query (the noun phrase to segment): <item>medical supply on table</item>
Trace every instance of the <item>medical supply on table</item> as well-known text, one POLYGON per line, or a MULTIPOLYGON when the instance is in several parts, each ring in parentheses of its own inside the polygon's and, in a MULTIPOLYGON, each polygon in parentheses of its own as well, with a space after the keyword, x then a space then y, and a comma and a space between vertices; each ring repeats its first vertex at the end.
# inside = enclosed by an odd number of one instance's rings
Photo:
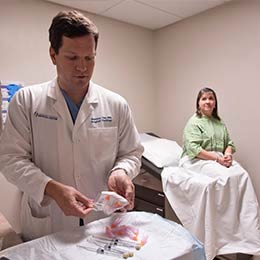
MULTIPOLYGON (((104 254, 126 259, 126 258, 134 256, 133 249, 139 250, 146 244, 148 236, 146 235, 141 237, 139 234, 139 229, 129 225, 121 225, 122 221, 122 218, 118 217, 109 225, 106 226, 105 234, 108 236, 95 235, 91 235, 87 237, 85 243, 78 246, 97 253, 100 254, 104 254), (126 237, 126 239, 118 238, 121 236, 126 237)), ((105 191, 102 195, 108 195, 105 191)))
POLYGON ((114 256, 121 258, 127 259, 129 257, 133 257, 134 255, 133 249, 140 250, 141 246, 139 243, 127 240, 125 240, 117 238, 108 238, 103 236, 91 235, 86 238, 86 239, 83 243, 76 245, 89 251, 95 252, 99 254, 109 255, 114 256))
MULTIPOLYGON (((90 235, 87 239, 88 242, 96 245, 104 249, 105 250, 113 252, 123 256, 124 258, 131 257, 134 255, 133 251, 131 251, 130 252, 129 247, 124 247, 117 244, 117 242, 109 240, 106 239, 106 238, 91 236, 90 235)), ((132 250, 132 247, 131 248, 132 250)))
POLYGON ((125 207, 129 203, 125 198, 118 194, 114 192, 110 191, 102 191, 98 198, 94 203, 93 208, 96 211, 102 211, 107 215, 109 215, 116 211, 125 207))
POLYGON ((101 236, 94 235, 88 238, 88 239, 101 242, 104 243, 108 243, 115 246, 120 246, 128 248, 135 248, 136 250, 140 250, 142 246, 141 244, 137 242, 131 241, 125 239, 113 238, 109 238, 101 236))
POLYGON ((128 256, 120 253, 109 250, 104 249, 104 248, 92 245, 90 246, 84 245, 80 244, 82 245, 77 245, 78 247, 83 248, 89 251, 96 252, 98 254, 113 256, 126 259, 127 257, 128 259, 128 256))
POLYGON ((106 250, 121 254, 125 256, 126 257, 130 257, 134 255, 134 253, 133 252, 122 248, 123 247, 117 247, 119 246, 109 243, 105 243, 105 245, 103 241, 98 242, 100 241, 93 241, 93 243, 99 246, 104 248, 106 250))
MULTIPOLYGON (((101 260, 123 259, 122 253, 117 257, 98 253, 79 246, 79 245, 88 247, 91 243, 87 241, 87 237, 92 236, 105 238, 110 240, 113 238, 107 238, 104 231, 105 227, 111 225, 119 216, 122 221, 121 224, 130 225, 139 229, 139 233, 148 235, 149 239, 147 243, 138 252, 134 247, 112 246, 119 250, 133 251, 134 255, 132 258, 128 256, 127 260, 142 260, 146 259, 153 260, 167 260, 171 259, 178 260, 205 260, 205 254, 203 245, 199 241, 180 225, 165 219, 156 214, 144 212, 134 212, 115 213, 109 217, 92 222, 82 227, 72 230, 65 230, 61 232, 51 234, 11 248, 0 252, 0 257, 4 256, 14 260, 19 260, 23 259, 30 260, 38 259, 45 260, 75 259, 80 260, 84 260, 88 259, 95 260, 101 260)), ((137 244, 137 242, 129 239, 119 237, 118 243, 126 241, 131 244, 137 244)), ((96 249, 101 247, 94 245, 96 249)))
POLYGON ((111 238, 124 237, 130 238, 130 239, 135 241, 138 243, 138 247, 144 246, 146 244, 148 237, 148 236, 144 234, 140 235, 139 230, 139 229, 133 226, 129 225, 120 225, 122 221, 123 220, 119 217, 114 220, 111 225, 107 226, 106 225, 106 230, 105 232, 107 236, 107 237, 111 238))

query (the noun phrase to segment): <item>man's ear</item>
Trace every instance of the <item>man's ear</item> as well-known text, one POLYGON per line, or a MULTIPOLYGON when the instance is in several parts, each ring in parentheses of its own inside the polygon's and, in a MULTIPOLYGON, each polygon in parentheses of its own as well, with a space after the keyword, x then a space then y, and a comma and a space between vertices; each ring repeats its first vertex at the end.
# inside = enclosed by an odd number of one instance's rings
POLYGON ((51 47, 50 46, 49 51, 50 57, 52 61, 53 64, 56 65, 56 54, 53 48, 51 47))

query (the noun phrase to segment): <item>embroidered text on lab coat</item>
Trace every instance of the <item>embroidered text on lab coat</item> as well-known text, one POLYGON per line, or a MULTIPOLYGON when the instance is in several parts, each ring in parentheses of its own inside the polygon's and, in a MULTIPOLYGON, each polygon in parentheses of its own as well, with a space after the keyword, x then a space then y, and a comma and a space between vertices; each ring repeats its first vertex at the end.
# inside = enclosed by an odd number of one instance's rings
POLYGON ((56 116, 46 114, 40 113, 39 114, 36 110, 34 113, 34 114, 35 117, 39 117, 52 120, 58 120, 58 117, 56 116))
POLYGON ((112 122, 112 117, 110 116, 104 116, 100 117, 93 118, 93 116, 91 119, 91 123, 98 123, 102 121, 103 122, 112 122))

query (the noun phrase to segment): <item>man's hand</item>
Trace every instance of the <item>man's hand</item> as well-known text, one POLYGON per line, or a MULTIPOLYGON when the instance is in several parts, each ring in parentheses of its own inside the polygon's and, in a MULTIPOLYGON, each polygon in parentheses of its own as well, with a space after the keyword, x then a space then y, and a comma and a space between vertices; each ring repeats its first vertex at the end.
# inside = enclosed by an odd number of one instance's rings
POLYGON ((60 183, 53 180, 52 180, 47 183, 45 190, 45 194, 49 196, 54 199, 66 216, 72 216, 84 218, 93 208, 93 200, 89 199, 82 194, 74 188, 70 186, 64 185, 60 183))
POLYGON ((128 200, 129 204, 126 207, 127 210, 132 210, 134 206, 135 189, 133 184, 131 180, 124 170, 122 169, 117 169, 111 173, 109 178, 108 181, 108 186, 109 190, 113 191, 124 197, 128 200))

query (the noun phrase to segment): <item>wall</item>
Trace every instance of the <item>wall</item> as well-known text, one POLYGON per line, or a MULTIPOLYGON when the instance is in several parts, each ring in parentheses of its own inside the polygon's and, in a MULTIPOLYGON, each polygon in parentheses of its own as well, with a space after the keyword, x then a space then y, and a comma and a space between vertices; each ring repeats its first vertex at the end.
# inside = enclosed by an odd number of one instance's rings
MULTIPOLYGON (((153 74, 153 58, 150 53, 153 53, 153 35, 152 31, 135 26, 91 14, 84 13, 95 22, 99 29, 100 33, 100 39, 97 54, 96 66, 93 80, 97 83, 117 92, 127 99, 132 109, 138 129, 141 131, 147 131, 155 128, 153 117, 155 110, 155 95, 153 74)), ((62 6, 39 0, 0 0, 0 14, 1 18, 0 29, 1 33, 0 64, 0 79, 21 81, 28 85, 50 80, 55 76, 55 67, 51 64, 48 52, 49 50, 48 31, 52 18, 58 11, 70 9, 62 6)))
POLYGON ((180 144, 182 143, 182 134, 186 121, 195 111, 196 96, 201 87, 207 85, 212 86, 218 96, 220 117, 222 116, 227 125, 238 150, 235 157, 250 173, 259 200, 260 202, 260 180, 258 160, 259 160, 258 150, 260 146, 260 140, 259 136, 260 130, 259 103, 260 92, 259 83, 260 55, 260 17, 259 13, 260 7, 260 1, 256 0, 231 1, 227 4, 207 11, 157 31, 155 38, 156 42, 155 47, 157 55, 157 92, 158 102, 157 119, 160 135, 175 140, 180 144))
MULTIPOLYGON (((2 117, 0 114, 0 134, 1 136, 2 129, 3 125, 2 127, 2 117)), ((0 112, 2 109, 2 95, 0 90, 0 112)), ((1 85, 1 81, 0 83, 1 85)))
MULTIPOLYGON (((95 73, 93 79, 95 82, 119 93, 127 99, 132 109, 135 120, 139 131, 154 131, 155 97, 153 65, 153 35, 152 31, 141 28, 91 14, 87 14, 97 25, 100 31, 100 39, 98 47, 95 73)), ((23 82, 27 85, 50 80, 55 76, 55 67, 51 64, 48 52, 49 47, 48 36, 48 30, 52 18, 57 12, 69 8, 38 0, 0 0, 0 15, 1 19, 0 28, 1 35, 0 50, 0 80, 10 81, 11 80, 23 82)), ((4 213, 15 229, 19 231, 19 222, 18 218, 19 204, 15 199, 19 200, 19 194, 15 187, 6 182, 4 178, 0 175, 0 210, 4 213)))

